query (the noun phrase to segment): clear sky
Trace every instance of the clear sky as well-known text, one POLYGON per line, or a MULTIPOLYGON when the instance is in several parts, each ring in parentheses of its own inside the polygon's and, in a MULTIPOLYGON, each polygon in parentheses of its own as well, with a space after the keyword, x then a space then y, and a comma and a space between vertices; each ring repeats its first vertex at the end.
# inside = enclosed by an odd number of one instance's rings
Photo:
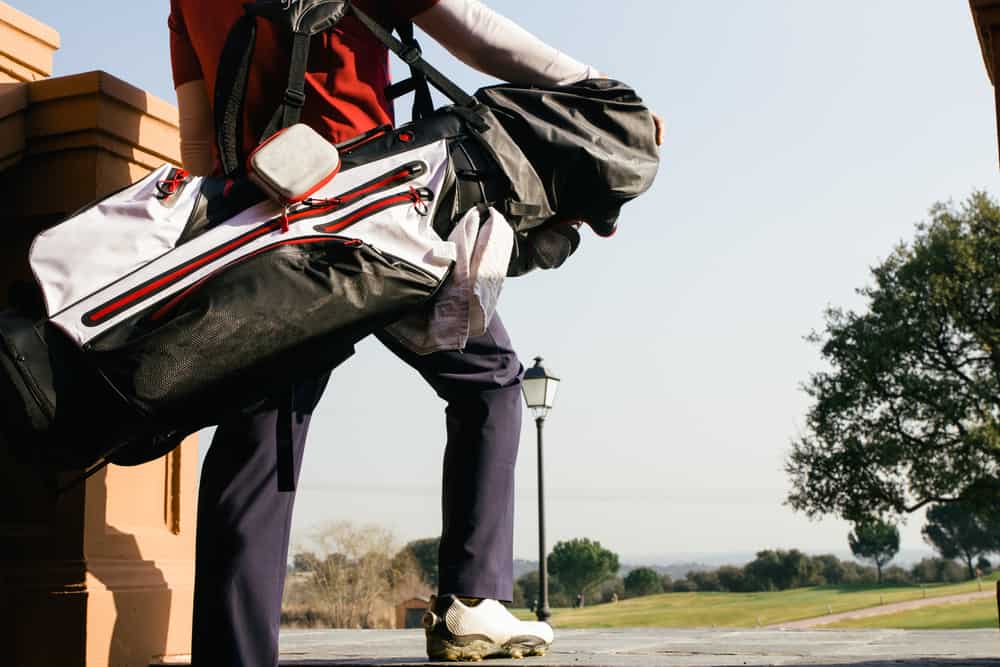
MULTIPOLYGON (((999 192, 993 91, 986 76, 967 3, 935 0, 845 0, 821 3, 792 0, 621 0, 617 2, 492 0, 493 6, 573 56, 633 85, 668 124, 661 176, 651 192, 627 208, 615 239, 585 238, 580 251, 564 269, 509 282, 502 301, 503 317, 524 360, 540 354, 564 378, 557 404, 545 428, 549 542, 588 535, 633 561, 655 556, 797 547, 812 551, 846 549, 847 525, 833 519, 812 523, 781 505, 789 487, 782 461, 801 426, 807 403, 799 384, 821 366, 817 351, 802 338, 820 326, 826 305, 858 305, 854 290, 868 281, 868 269, 911 233, 933 201, 964 198, 976 187, 999 192)), ((373 341, 337 372, 314 423, 296 508, 295 531, 300 537, 322 521, 345 519, 386 525, 402 540, 438 534, 443 405, 413 372, 373 341)), ((89 4, 56 0, 8 0, 61 31, 64 45, 56 60, 57 75, 101 68, 173 102, 168 63, 166 1, 89 4)), ((518 465, 516 556, 537 556, 534 424, 526 419, 518 465)), ((488 82, 427 44, 428 57, 470 89, 488 82)), ((903 549, 921 548, 918 517, 903 528, 903 549)))

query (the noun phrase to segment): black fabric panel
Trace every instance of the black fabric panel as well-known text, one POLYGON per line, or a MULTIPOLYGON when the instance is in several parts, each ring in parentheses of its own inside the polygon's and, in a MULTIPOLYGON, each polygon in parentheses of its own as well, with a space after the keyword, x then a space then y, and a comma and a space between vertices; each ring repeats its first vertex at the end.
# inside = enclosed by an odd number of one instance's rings
POLYGON ((55 416, 56 397, 47 347, 35 327, 35 322, 13 311, 0 311, 0 408, 5 431, 18 434, 13 440, 42 436, 50 429, 55 416))
POLYGON ((121 399, 87 361, 86 356, 62 332, 47 324, 38 324, 12 311, 4 311, 0 316, 0 433, 11 446, 15 457, 23 462, 41 464, 59 470, 77 470, 85 468, 97 461, 119 441, 130 436, 129 432, 141 417, 121 399))
POLYGON ((164 317, 155 321, 142 314, 102 335, 89 346, 94 361, 111 382, 139 408, 164 424, 184 424, 190 431, 215 422, 221 414, 264 399, 300 377, 312 376, 332 366, 344 347, 428 301, 440 284, 423 272, 363 245, 353 246, 329 237, 314 243, 283 246, 226 269, 191 294, 164 317))
POLYGON ((546 88, 504 85, 485 88, 475 93, 478 100, 490 108, 541 177, 553 209, 562 219, 583 219, 591 222, 599 233, 611 234, 622 205, 646 191, 652 184, 659 166, 659 152, 655 142, 655 127, 651 113, 633 89, 617 81, 597 78, 568 86, 546 88))

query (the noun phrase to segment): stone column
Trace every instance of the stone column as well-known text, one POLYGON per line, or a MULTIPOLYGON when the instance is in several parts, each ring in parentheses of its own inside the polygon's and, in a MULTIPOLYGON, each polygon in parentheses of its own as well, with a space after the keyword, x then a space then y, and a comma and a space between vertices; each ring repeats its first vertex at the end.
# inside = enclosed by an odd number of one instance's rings
MULTIPOLYGON (((0 643, 3 663, 24 667, 145 667, 153 658, 189 653, 193 579, 197 446, 193 438, 165 458, 137 468, 110 467, 59 499, 47 491, 32 470, 15 465, 0 442, 0 643)), ((31 237, 86 203, 127 185, 163 162, 178 162, 177 111, 166 103, 101 71, 60 78, 44 78, 51 70, 51 56, 60 41, 56 32, 0 2, 0 135, 0 234, 0 303, 4 302, 10 282, 28 277, 26 255, 31 237)))

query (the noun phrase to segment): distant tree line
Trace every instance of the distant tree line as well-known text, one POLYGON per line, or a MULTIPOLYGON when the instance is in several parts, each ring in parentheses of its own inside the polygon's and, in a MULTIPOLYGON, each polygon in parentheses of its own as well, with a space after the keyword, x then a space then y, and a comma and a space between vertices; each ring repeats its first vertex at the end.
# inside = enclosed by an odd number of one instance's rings
MULTIPOLYGON (((810 556, 794 549, 789 551, 779 550, 767 550, 759 552, 754 560, 743 566, 724 566, 711 570, 689 572, 685 578, 676 580, 667 575, 660 575, 652 568, 642 567, 631 570, 625 577, 615 577, 604 582, 599 590, 602 602, 662 593, 707 592, 762 592, 787 590, 796 588, 829 585, 843 586, 858 585, 870 586, 878 583, 878 569, 831 555, 810 556)), ((909 569, 892 565, 883 571, 883 583, 893 585, 911 585, 925 583, 957 583, 967 579, 965 567, 954 560, 936 557, 923 559, 909 569)), ((985 575, 991 571, 991 563, 983 557, 977 565, 985 575)))
MULTIPOLYGON (((810 556, 798 550, 761 550, 752 561, 742 566, 724 566, 713 570, 693 571, 676 580, 649 567, 632 568, 620 577, 619 556, 592 539, 579 538, 557 543, 548 557, 550 607, 572 607, 595 601, 607 602, 663 593, 779 591, 803 587, 889 584, 954 583, 992 571, 987 555, 1000 550, 1000 528, 995 513, 959 503, 932 506, 923 529, 924 540, 938 551, 940 558, 927 558, 909 568, 890 565, 900 548, 897 527, 873 518, 857 522, 847 539, 854 556, 872 566, 831 555, 810 556)), ((394 606, 409 597, 428 596, 437 589, 439 538, 416 539, 399 549, 390 533, 376 526, 358 527, 348 523, 330 525, 314 536, 312 550, 298 550, 290 564, 283 616, 285 624, 313 627, 392 627, 394 606)), ((539 575, 536 569, 516 579, 511 606, 532 608, 540 602, 539 575)))

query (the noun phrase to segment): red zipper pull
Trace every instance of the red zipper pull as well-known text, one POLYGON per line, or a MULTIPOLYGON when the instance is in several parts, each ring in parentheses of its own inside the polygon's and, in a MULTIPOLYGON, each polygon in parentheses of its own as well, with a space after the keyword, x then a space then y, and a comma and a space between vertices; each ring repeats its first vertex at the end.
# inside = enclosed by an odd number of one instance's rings
POLYGON ((415 209, 419 215, 424 216, 428 215, 429 209, 426 202, 418 189, 413 186, 410 186, 410 196, 415 209))

